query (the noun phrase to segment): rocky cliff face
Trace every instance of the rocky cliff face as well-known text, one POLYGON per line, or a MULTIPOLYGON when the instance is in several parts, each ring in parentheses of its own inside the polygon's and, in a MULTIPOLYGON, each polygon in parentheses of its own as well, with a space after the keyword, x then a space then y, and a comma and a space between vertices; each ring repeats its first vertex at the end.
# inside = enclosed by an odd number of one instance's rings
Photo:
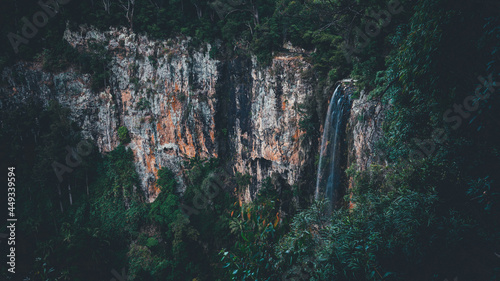
POLYGON ((366 92, 362 91, 359 98, 354 100, 352 104, 351 112, 347 127, 348 164, 351 168, 353 166, 358 171, 364 171, 368 169, 370 165, 382 162, 376 150, 376 144, 383 135, 382 126, 386 110, 386 108, 378 99, 369 99, 366 92))
POLYGON ((288 184, 292 185, 298 180, 300 168, 305 162, 307 157, 312 157, 312 153, 306 148, 301 146, 301 137, 304 133, 299 127, 299 121, 302 115, 298 109, 299 104, 303 103, 306 98, 312 96, 312 86, 301 78, 301 73, 311 66, 303 60, 301 56, 293 53, 274 57, 270 66, 266 67, 260 67, 255 60, 236 59, 223 65, 224 81, 221 85, 220 91, 223 97, 228 99, 225 106, 221 106, 220 111, 226 120, 221 122, 222 131, 227 130, 227 140, 220 143, 227 143, 226 152, 232 159, 235 170, 241 173, 247 173, 252 176, 252 187, 245 196, 247 200, 256 192, 256 187, 263 179, 276 173, 285 179, 288 184))
POLYGON ((101 44, 113 58, 108 68, 112 76, 103 90, 97 92, 90 89, 90 76, 71 69, 59 73, 51 73, 43 70, 40 62, 22 62, 1 72, 6 84, 2 88, 2 106, 9 106, 33 97, 46 104, 51 98, 72 109, 72 117, 81 128, 85 137, 94 141, 102 153, 110 151, 119 144, 117 129, 121 126, 126 126, 130 132, 131 142, 128 146, 134 153, 136 166, 145 193, 151 201, 155 199, 159 191, 155 184, 157 170, 166 165, 178 175, 178 180, 183 187, 183 160, 194 157, 225 157, 233 167, 233 171, 252 175, 252 186, 245 197, 249 199, 264 178, 275 173, 281 175, 290 186, 297 181, 301 165, 313 154, 300 146, 302 132, 299 127, 301 113, 296 109, 312 92, 312 86, 301 77, 300 73, 311 67, 295 50, 276 56, 270 66, 260 66, 255 59, 238 58, 228 61, 219 61, 210 57, 210 45, 193 49, 188 38, 179 38, 163 41, 150 40, 145 36, 135 34, 126 29, 112 29, 106 32, 100 32, 91 28, 82 27, 79 31, 66 31, 64 39, 77 49, 86 50, 92 44, 101 44))

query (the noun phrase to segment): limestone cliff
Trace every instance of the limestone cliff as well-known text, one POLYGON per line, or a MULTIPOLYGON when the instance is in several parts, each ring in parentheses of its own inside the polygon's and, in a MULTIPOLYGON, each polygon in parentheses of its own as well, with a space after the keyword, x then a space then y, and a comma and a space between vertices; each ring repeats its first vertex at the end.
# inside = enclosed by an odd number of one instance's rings
POLYGON ((103 32, 87 27, 80 27, 79 31, 65 31, 64 40, 79 50, 86 50, 94 43, 104 47, 112 58, 109 68, 110 78, 104 89, 97 91, 91 90, 91 77, 72 68, 59 73, 52 73, 44 70, 40 62, 20 62, 1 73, 4 83, 0 90, 2 95, 1 106, 11 106, 32 97, 46 104, 52 99, 71 109, 72 119, 82 128, 84 136, 94 141, 102 153, 110 151, 119 144, 117 129, 121 126, 127 126, 132 140, 128 146, 134 153, 136 168, 141 180, 141 185, 149 200, 154 200, 159 192, 155 184, 158 169, 165 166, 173 170, 183 187, 183 160, 194 157, 208 158, 224 156, 233 167, 233 171, 252 175, 252 187, 246 195, 249 200, 255 189, 265 177, 277 172, 292 186, 298 179, 301 165, 315 154, 300 145, 302 132, 299 127, 300 113, 297 109, 299 104, 312 95, 312 86, 301 77, 301 73, 312 66, 302 58, 301 50, 290 48, 287 52, 277 55, 269 66, 260 66, 254 58, 238 58, 222 61, 210 57, 210 45, 193 48, 189 38, 177 38, 163 41, 153 40, 125 29, 113 29, 103 32))

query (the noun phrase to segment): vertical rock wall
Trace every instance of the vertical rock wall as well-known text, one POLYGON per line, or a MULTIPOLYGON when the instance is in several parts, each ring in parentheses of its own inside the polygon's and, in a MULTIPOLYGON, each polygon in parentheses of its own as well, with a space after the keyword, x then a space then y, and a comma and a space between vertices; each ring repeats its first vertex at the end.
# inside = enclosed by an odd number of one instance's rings
POLYGON ((376 151, 376 145, 383 135, 382 127, 386 109, 380 100, 376 99, 370 99, 365 91, 362 91, 359 98, 354 100, 352 104, 351 113, 348 123, 347 131, 348 139, 348 165, 358 171, 364 171, 368 169, 370 165, 382 162, 376 151))
POLYGON ((21 62, 1 73, 4 82, 0 90, 2 107, 8 107, 33 97, 46 105, 51 98, 72 109, 71 116, 82 129, 85 137, 93 140, 104 154, 119 145, 117 131, 120 126, 127 126, 132 140, 127 146, 134 152, 136 168, 144 191, 151 201, 155 199, 159 191, 155 184, 157 171, 162 167, 169 167, 177 174, 179 183, 183 186, 182 160, 194 157, 208 158, 224 156, 233 167, 233 171, 252 175, 252 186, 247 195, 248 200, 264 178, 277 172, 290 186, 297 181, 301 165, 314 154, 302 149, 300 143, 301 131, 298 125, 302 115, 298 110, 298 105, 312 95, 312 86, 301 78, 301 72, 311 67, 295 49, 275 57, 270 66, 260 66, 255 59, 238 58, 222 62, 210 57, 210 45, 192 48, 188 38, 178 38, 162 41, 152 40, 124 29, 112 29, 103 33, 87 26, 75 31, 66 31, 64 37, 72 46, 80 50, 89 50, 92 44, 102 45, 113 58, 108 68, 111 76, 105 88, 97 92, 90 89, 91 76, 70 68, 58 74, 44 71, 40 62, 21 62))
POLYGON ((312 96, 313 87, 302 79, 301 73, 311 67, 308 63, 305 63, 301 55, 290 53, 274 58, 269 66, 260 68, 255 59, 231 61, 227 69, 229 73, 229 84, 228 90, 231 108, 227 108, 229 150, 236 171, 252 175, 252 189, 247 195, 247 200, 255 192, 258 184, 264 179, 276 173, 282 176, 290 186, 298 180, 301 165, 305 163, 305 157, 313 157, 299 143, 304 132, 300 129, 299 122, 302 116, 297 107, 307 98, 312 96))

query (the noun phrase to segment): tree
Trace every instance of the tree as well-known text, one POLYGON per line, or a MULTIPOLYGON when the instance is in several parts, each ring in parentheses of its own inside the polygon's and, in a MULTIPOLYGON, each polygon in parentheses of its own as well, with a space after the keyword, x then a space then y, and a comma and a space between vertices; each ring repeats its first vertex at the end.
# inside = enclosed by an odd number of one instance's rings
POLYGON ((135 1, 137 0, 118 0, 119 4, 119 5, 125 12, 125 16, 129 24, 129 26, 133 31, 134 25, 134 21, 135 1))

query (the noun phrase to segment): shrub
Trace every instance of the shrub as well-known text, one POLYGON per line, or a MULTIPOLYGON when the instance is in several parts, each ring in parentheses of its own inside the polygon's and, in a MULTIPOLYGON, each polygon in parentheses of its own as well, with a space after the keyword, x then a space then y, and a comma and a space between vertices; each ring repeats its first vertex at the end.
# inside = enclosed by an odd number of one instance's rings
POLYGON ((119 139, 122 144, 126 144, 130 143, 131 139, 130 138, 128 129, 124 126, 121 126, 118 130, 118 135, 119 139))
POLYGON ((139 102, 136 105, 136 109, 141 110, 149 109, 150 107, 150 103, 147 99, 143 98, 140 98, 139 102))

